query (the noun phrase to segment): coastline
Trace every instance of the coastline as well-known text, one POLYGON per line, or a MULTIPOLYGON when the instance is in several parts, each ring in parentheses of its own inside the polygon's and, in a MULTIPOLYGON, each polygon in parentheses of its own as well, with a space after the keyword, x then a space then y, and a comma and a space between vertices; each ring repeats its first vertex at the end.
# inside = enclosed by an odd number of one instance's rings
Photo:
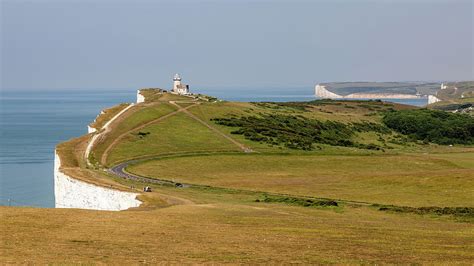
POLYGON ((61 160, 56 150, 55 153, 54 174, 55 208, 72 208, 96 210, 118 211, 140 206, 142 202, 136 199, 139 194, 130 192, 126 192, 110 188, 107 188, 87 183, 66 174, 61 171, 61 160))
POLYGON ((315 96, 323 98, 340 99, 366 99, 364 100, 373 99, 428 99, 428 96, 424 96, 411 94, 393 93, 353 93, 346 95, 340 95, 332 92, 327 89, 325 85, 316 84, 315 89, 315 96))
MULTIPOLYGON (((141 206, 142 202, 136 199, 139 194, 137 193, 123 191, 98 185, 82 181, 80 178, 76 178, 72 175, 68 175, 61 171, 61 159, 57 149, 55 149, 54 172, 54 180, 55 208, 73 208, 97 210, 118 211, 141 206)), ((81 159, 85 161, 87 166, 91 167, 92 163, 89 160, 89 155, 97 140, 109 132, 109 125, 127 111, 135 105, 135 103, 131 103, 116 114, 99 129, 96 129, 91 132, 89 124, 88 127, 88 134, 92 136, 88 139, 86 148, 81 159)), ((144 101, 144 97, 137 90, 137 102, 144 101)), ((103 110, 94 121, 101 115, 105 114, 103 110)))

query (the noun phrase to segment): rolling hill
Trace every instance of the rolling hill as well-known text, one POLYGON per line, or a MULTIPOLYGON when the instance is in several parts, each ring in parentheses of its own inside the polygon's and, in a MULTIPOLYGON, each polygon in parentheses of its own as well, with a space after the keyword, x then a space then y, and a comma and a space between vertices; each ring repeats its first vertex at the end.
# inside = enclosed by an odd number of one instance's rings
MULTIPOLYGON (((472 263, 474 251, 472 246, 474 213, 473 189, 474 151, 472 135, 459 136, 437 131, 428 125, 444 125, 453 121, 462 129, 473 127, 472 119, 459 114, 445 117, 443 112, 420 109, 410 106, 380 101, 349 101, 321 100, 308 102, 266 103, 227 102, 204 96, 188 97, 170 94, 160 90, 143 90, 145 101, 131 106, 105 129, 59 144, 56 151, 62 162, 60 170, 77 180, 95 185, 139 194, 140 207, 118 212, 70 209, 0 208, 4 224, 0 229, 2 240, 8 248, 2 256, 2 262, 15 263, 19 257, 26 258, 21 262, 92 263, 123 264, 136 263, 305 263, 472 263), (83 156, 94 136, 98 136, 87 158, 83 156), (425 126, 403 127, 399 125, 421 125, 427 118, 430 122, 425 126), (152 192, 142 192, 147 185, 152 192), (388 121, 401 121, 393 125, 388 121)), ((109 118, 125 107, 121 106, 104 113, 109 118)), ((103 125, 106 117, 96 119, 103 125)))

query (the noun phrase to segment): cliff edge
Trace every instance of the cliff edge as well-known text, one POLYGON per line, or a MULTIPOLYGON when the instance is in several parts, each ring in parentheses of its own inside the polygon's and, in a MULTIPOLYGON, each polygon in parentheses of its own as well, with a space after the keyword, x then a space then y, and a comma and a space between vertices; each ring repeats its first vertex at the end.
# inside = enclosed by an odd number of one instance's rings
POLYGON ((439 88, 439 84, 435 83, 417 83, 395 82, 341 82, 337 83, 331 83, 317 84, 315 87, 315 96, 322 98, 339 99, 406 99, 427 98, 429 94, 434 94, 439 88))

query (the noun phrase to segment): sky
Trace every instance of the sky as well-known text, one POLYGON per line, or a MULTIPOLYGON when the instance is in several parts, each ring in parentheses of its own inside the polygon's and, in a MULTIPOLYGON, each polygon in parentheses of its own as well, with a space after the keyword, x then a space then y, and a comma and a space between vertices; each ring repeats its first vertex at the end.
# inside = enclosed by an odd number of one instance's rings
POLYGON ((117 88, 169 87, 174 73, 180 73, 184 82, 194 87, 277 87, 312 86, 321 82, 346 81, 413 81, 474 80, 473 0, 461 1, 349 1, 239 1, 235 0, 209 1, 68 0, 58 1, 36 0, 0 0, 1 16, 1 89, 117 88))

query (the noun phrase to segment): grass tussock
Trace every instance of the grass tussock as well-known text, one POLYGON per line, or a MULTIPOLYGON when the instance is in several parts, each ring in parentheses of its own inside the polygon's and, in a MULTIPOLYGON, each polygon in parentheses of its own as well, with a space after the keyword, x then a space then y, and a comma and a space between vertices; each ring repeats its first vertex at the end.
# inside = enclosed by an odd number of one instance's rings
POLYGON ((373 205, 377 207, 379 211, 382 211, 400 213, 412 213, 422 215, 446 215, 464 218, 474 219, 474 207, 438 207, 434 206, 426 207, 420 207, 414 208, 416 207, 398 206, 384 206, 378 207, 380 205, 373 205))
POLYGON ((269 196, 266 196, 262 199, 258 199, 254 200, 257 202, 276 203, 282 203, 306 207, 338 207, 339 205, 337 201, 331 200, 325 200, 313 199, 294 197, 269 196))

